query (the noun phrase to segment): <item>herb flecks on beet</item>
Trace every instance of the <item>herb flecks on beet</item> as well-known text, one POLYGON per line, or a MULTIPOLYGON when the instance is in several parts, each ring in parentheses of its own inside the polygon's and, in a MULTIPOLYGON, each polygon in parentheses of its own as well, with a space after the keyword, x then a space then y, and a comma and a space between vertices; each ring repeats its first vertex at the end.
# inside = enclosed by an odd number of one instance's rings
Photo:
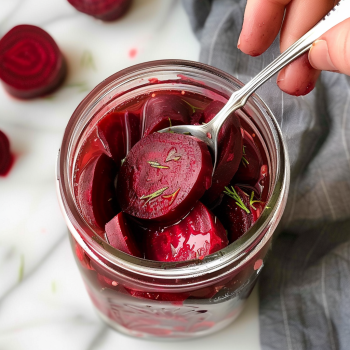
POLYGON ((140 219, 146 219, 161 222, 174 222, 179 220, 191 210, 202 195, 211 186, 211 179, 212 163, 210 154, 205 143, 193 137, 178 134, 154 133, 140 140, 129 153, 122 166, 118 178, 117 192, 119 202, 123 211, 140 219), (159 164, 166 164, 167 169, 149 166, 149 161, 154 162, 156 159, 159 164))
POLYGON ((168 169, 169 167, 167 166, 163 166, 157 162, 152 161, 148 161, 148 162, 151 166, 152 167, 160 169, 168 169))
POLYGON ((235 200, 236 201, 236 205, 238 206, 245 211, 246 211, 246 213, 250 214, 250 210, 246 207, 242 200, 238 195, 233 186, 231 186, 231 189, 227 187, 225 187, 225 191, 223 193, 229 196, 235 200))
POLYGON ((241 237, 254 224, 261 214, 263 207, 263 203, 259 200, 254 201, 254 192, 250 196, 237 186, 231 186, 231 188, 226 188, 225 196, 217 211, 219 218, 228 230, 228 237, 231 243, 241 237), (257 203, 258 205, 254 207, 250 204, 254 204, 257 203))
POLYGON ((160 189, 151 194, 147 195, 144 195, 140 197, 140 200, 146 200, 144 204, 145 205, 152 200, 155 199, 160 196, 164 193, 164 191, 168 189, 168 187, 166 187, 161 189, 160 189))
POLYGON ((0 78, 7 92, 16 97, 22 99, 27 99, 42 96, 51 92, 57 88, 63 81, 66 75, 66 63, 57 45, 52 37, 45 31, 37 26, 29 25, 18 25, 13 28, 2 37, 0 41, 0 78))

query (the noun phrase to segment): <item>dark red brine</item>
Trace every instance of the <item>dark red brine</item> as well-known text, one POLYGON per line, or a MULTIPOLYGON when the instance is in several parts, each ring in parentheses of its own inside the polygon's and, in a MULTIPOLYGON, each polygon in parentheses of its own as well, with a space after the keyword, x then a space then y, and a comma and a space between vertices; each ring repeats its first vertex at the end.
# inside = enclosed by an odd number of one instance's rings
MULTIPOLYGON (((268 162, 261 141, 250 127, 235 113, 224 123, 219 135, 219 152, 217 166, 212 177, 213 161, 206 144, 192 136, 172 133, 157 133, 161 129, 180 124, 200 124, 209 122, 224 105, 224 101, 216 101, 194 93, 175 91, 154 91, 125 102, 104 115, 91 128, 81 147, 75 165, 75 194, 81 214, 99 236, 113 247, 127 254, 156 261, 177 262, 202 258, 219 251, 245 234, 257 220, 264 209, 268 196, 268 162)), ((135 296, 149 298, 136 290, 131 289, 125 292, 135 296)), ((174 296, 174 301, 179 302, 184 297, 174 296)), ((79 257, 80 261, 86 261, 85 257, 79 257)))

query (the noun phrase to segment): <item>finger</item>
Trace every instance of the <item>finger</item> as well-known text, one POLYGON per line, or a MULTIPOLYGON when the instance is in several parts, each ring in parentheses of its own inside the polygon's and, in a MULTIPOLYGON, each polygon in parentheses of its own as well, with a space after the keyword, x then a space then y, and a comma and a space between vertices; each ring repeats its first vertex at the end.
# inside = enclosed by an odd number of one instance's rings
POLYGON ((311 64, 315 69, 324 70, 335 71, 349 75, 350 75, 350 38, 349 34, 350 28, 350 19, 348 19, 339 24, 320 37, 320 39, 315 42, 309 52, 309 60, 311 64))
POLYGON ((314 89, 317 80, 320 74, 320 71, 313 68, 309 62, 308 57, 308 53, 305 53, 287 66, 279 72, 277 79, 277 83, 280 89, 285 92, 291 95, 298 96, 306 95, 307 94, 314 89))
POLYGON ((280 30, 284 14, 285 6, 292 0, 248 0, 245 11, 242 29, 237 46, 242 52, 252 56, 257 56, 263 53, 272 43, 280 30))
MULTIPOLYGON (((294 0, 287 6, 286 13, 281 31, 280 46, 282 53, 310 29, 334 7, 334 0, 294 0)), ((304 95, 310 92, 314 87, 319 76, 320 71, 312 67, 307 58, 307 54, 304 55, 290 64, 281 71, 277 78, 277 83, 280 89, 292 95, 304 95)))

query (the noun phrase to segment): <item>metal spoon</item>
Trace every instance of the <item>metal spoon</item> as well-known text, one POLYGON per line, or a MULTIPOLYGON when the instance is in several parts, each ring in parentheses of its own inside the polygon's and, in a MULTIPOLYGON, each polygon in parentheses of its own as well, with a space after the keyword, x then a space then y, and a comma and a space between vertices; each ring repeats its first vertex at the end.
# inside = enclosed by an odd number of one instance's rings
POLYGON ((218 142, 218 135, 221 127, 227 118, 231 113, 245 105, 250 95, 258 88, 275 74, 288 64, 311 48, 313 42, 330 29, 341 22, 350 17, 350 0, 340 0, 338 4, 319 22, 309 31, 279 56, 242 88, 232 94, 226 105, 222 109, 211 121, 206 124, 198 126, 184 125, 175 126, 164 129, 158 132, 167 132, 171 131, 184 134, 190 134, 205 142, 211 150, 214 156, 214 170, 217 162, 218 142))

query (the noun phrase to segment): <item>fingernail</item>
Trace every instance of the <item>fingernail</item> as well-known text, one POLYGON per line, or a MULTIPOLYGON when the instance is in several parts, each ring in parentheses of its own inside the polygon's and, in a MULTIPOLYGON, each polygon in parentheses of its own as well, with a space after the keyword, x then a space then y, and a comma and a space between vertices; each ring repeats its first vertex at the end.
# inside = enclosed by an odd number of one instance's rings
POLYGON ((315 69, 322 70, 334 71, 338 69, 334 66, 334 65, 329 54, 328 46, 326 41, 324 40, 318 40, 313 43, 313 44, 309 52, 308 57, 310 63, 315 69))
POLYGON ((286 68, 282 69, 279 73, 277 77, 277 84, 282 81, 284 81, 285 77, 285 72, 286 68))
POLYGON ((240 36, 239 36, 237 44, 237 47, 239 50, 240 46, 240 36))

